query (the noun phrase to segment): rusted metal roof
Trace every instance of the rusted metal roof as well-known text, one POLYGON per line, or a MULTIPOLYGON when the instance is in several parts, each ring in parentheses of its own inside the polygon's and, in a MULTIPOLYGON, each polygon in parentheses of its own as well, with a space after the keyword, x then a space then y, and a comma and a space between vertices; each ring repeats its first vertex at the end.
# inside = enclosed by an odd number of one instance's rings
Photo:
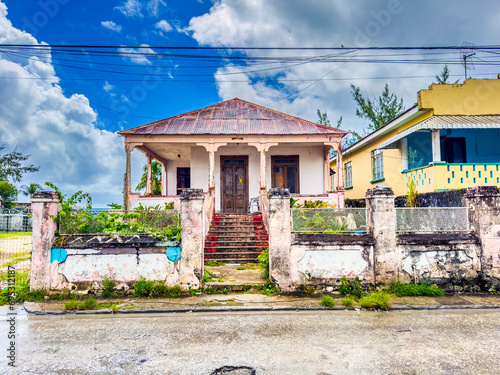
POLYGON ((301 135, 330 134, 342 137, 348 132, 342 130, 321 125, 267 108, 236 98, 208 107, 119 132, 122 135, 214 135, 218 134, 237 135, 301 135))

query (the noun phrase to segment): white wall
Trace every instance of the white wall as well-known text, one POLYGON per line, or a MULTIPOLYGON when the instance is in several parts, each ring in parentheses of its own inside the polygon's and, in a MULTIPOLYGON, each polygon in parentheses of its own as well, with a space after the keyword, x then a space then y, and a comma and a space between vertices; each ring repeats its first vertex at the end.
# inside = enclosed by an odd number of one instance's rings
MULTIPOLYGON (((190 167, 190 160, 184 160, 180 159, 178 160, 169 160, 167 163, 167 195, 177 195, 177 168, 184 167, 190 167)), ((191 183, 192 185, 192 180, 191 183)))
POLYGON ((197 146, 195 147, 191 147, 191 188, 201 189, 205 192, 209 191, 208 190, 208 183, 209 157, 208 153, 204 147, 197 146))
POLYGON ((274 146, 269 149, 266 162, 267 166, 267 186, 269 190, 272 186, 271 156, 276 155, 299 155, 299 178, 300 194, 324 194, 324 185, 323 181, 324 177, 324 155, 323 146, 274 146))

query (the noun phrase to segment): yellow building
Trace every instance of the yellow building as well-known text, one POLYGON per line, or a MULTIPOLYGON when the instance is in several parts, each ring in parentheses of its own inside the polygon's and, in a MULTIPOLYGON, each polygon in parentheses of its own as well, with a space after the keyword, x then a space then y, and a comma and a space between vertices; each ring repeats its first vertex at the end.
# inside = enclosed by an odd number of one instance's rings
MULTIPOLYGON (((500 79, 468 79, 462 84, 433 84, 426 90, 418 91, 418 103, 393 120, 344 150, 340 162, 343 166, 343 178, 335 184, 344 185, 346 198, 363 198, 367 190, 376 186, 391 187, 396 195, 405 195, 405 186, 409 179, 413 179, 419 193, 478 186, 500 186, 500 79)), ((331 160, 331 167, 336 170, 337 158, 331 160)))

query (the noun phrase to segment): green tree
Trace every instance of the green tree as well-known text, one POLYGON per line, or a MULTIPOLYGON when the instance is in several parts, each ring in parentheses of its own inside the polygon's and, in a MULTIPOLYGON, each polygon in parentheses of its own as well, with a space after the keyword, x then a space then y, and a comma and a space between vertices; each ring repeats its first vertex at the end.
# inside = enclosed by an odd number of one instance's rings
MULTIPOLYGON (((0 156, 0 181, 8 181, 10 176, 14 182, 20 182, 24 173, 35 172, 39 170, 39 167, 36 167, 32 164, 24 166, 21 164, 25 161, 31 156, 21 154, 23 153, 17 152, 17 148, 11 152, 0 156)), ((0 146, 0 152, 5 148, 5 145, 0 146)))
MULTIPOLYGON (((448 80, 450 76, 450 71, 447 65, 448 64, 445 64, 441 73, 437 74, 435 77, 437 82, 435 83, 440 84, 450 84, 450 82, 448 82, 448 80)), ((459 81, 460 80, 456 80, 453 84, 457 84, 459 81)))
POLYGON ((397 96, 389 91, 388 85, 386 82, 384 89, 379 97, 372 101, 371 99, 365 98, 361 92, 360 88, 351 84, 352 95, 358 106, 356 109, 356 116, 369 120, 368 131, 371 132, 376 130, 395 118, 403 112, 405 108, 402 99, 398 100, 397 96))
POLYGON ((22 194, 26 196, 30 196, 30 197, 35 193, 42 190, 43 189, 41 185, 35 183, 31 183, 28 187, 27 185, 22 185, 20 191, 22 194))
MULTIPOLYGON (((152 195, 157 196, 161 195, 161 179, 162 167, 161 163, 156 161, 152 161, 152 195)), ((137 190, 142 190, 146 188, 147 174, 147 164, 145 164, 143 168, 143 174, 139 183, 136 187, 137 190)))
POLYGON ((0 181, 0 199, 5 207, 6 208, 12 208, 17 204, 13 203, 17 200, 18 191, 15 186, 11 184, 7 181, 0 181))
MULTIPOLYGON (((326 110, 323 114, 319 109, 317 109, 318 121, 315 123, 329 127, 332 127, 330 120, 329 121, 328 116, 326 110)), ((342 115, 337 122, 336 127, 336 128, 340 128, 342 123, 342 115)))

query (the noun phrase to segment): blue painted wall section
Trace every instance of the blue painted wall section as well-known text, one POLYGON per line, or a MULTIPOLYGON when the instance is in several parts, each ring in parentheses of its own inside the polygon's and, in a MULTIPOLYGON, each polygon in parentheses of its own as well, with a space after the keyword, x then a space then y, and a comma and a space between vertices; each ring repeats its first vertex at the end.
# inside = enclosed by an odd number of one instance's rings
POLYGON ((65 249, 59 248, 52 248, 51 251, 50 262, 53 263, 54 261, 63 262, 66 260, 67 256, 67 252, 65 249))
POLYGON ((180 260, 181 256, 181 247, 168 247, 166 251, 166 255, 169 260, 173 262, 180 260))

